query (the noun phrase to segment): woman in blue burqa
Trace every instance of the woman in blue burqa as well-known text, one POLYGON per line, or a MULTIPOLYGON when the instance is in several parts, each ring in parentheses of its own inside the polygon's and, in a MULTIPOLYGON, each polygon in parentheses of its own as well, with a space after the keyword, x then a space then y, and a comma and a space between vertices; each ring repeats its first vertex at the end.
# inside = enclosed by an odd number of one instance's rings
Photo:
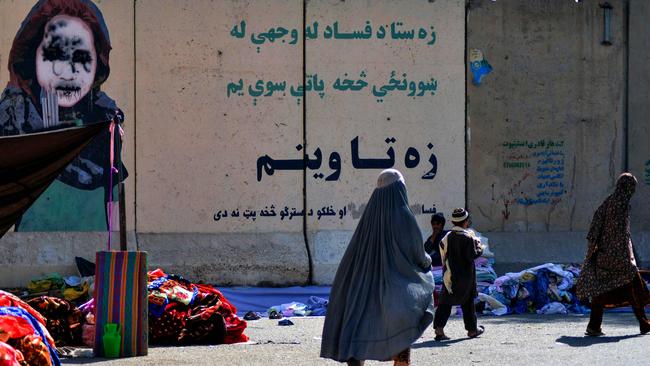
POLYGON ((398 170, 388 169, 379 174, 376 188, 373 192, 338 268, 332 287, 329 306, 323 330, 321 349, 321 357, 329 358, 352 365, 362 365, 364 360, 395 361, 395 365, 410 365, 410 347, 432 322, 434 281, 431 271, 431 259, 424 249, 422 235, 413 213, 409 207, 404 178, 398 170))

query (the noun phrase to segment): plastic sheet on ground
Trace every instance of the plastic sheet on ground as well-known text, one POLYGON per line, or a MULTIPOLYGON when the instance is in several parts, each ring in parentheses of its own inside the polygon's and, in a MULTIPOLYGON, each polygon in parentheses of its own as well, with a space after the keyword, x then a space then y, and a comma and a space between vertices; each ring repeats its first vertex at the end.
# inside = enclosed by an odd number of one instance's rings
POLYGON ((325 300, 329 299, 330 286, 293 286, 291 287, 274 288, 254 287, 226 287, 220 288, 221 293, 238 309, 237 314, 242 316, 249 311, 264 313, 270 308, 279 304, 285 304, 293 302, 308 304, 310 297, 314 296, 325 300))

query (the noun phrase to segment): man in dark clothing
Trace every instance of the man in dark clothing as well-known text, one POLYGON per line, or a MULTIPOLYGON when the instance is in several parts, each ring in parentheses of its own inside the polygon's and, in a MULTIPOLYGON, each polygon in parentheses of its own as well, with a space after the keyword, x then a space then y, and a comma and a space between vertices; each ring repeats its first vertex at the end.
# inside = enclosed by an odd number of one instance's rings
POLYGON ((439 243, 448 231, 444 230, 445 223, 446 221, 443 214, 439 212, 431 216, 431 220, 432 234, 425 243, 425 251, 431 256, 432 266, 442 266, 439 243))
POLYGON ((482 255, 482 246, 479 239, 466 230, 470 224, 469 214, 464 208, 458 208, 453 211, 451 220, 454 226, 446 236, 440 242, 440 252, 443 264, 443 284, 438 307, 434 319, 435 339, 439 341, 449 339, 444 332, 444 328, 451 313, 452 305, 460 305, 463 313, 463 318, 468 337, 475 338, 484 332, 484 326, 478 326, 474 304, 474 299, 477 295, 476 284, 476 272, 474 260, 482 255))

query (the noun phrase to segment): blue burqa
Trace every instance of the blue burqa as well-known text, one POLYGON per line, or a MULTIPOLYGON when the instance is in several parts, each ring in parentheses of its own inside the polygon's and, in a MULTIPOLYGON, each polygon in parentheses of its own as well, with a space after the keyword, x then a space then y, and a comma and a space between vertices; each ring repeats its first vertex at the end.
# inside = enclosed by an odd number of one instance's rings
POLYGON ((407 193, 402 175, 395 169, 387 169, 380 174, 377 186, 368 203, 338 268, 332 287, 321 343, 321 356, 343 362, 353 358, 359 360, 389 360, 408 347, 419 338, 432 321, 434 280, 431 271, 431 259, 425 251, 421 232, 408 205, 407 193))

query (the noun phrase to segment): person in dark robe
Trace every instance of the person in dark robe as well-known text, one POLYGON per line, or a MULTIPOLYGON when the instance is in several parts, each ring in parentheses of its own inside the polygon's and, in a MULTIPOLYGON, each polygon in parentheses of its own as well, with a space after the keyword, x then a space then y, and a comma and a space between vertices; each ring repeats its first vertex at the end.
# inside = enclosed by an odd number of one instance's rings
POLYGON ((379 175, 376 188, 373 192, 339 265, 331 290, 328 309, 322 333, 321 356, 354 365, 361 365, 365 360, 394 361, 396 365, 410 365, 410 345, 418 339, 431 323, 433 316, 433 295, 434 286, 430 258, 424 250, 422 235, 413 213, 409 207, 404 179, 399 171, 389 168, 379 175))
POLYGON ((624 306, 631 306, 640 326, 640 334, 650 333, 650 323, 643 308, 650 302, 650 295, 645 282, 641 277, 637 265, 631 238, 629 214, 630 208, 630 200, 635 191, 637 180, 631 173, 624 173, 619 176, 614 193, 607 197, 595 212, 587 237, 588 246, 586 256, 576 285, 578 297, 584 301, 591 300, 591 315, 585 334, 589 336, 599 336, 604 335, 601 328, 604 308, 610 308, 624 306))
POLYGON ((454 226, 440 242, 440 251, 443 264, 443 284, 434 320, 435 340, 439 341, 451 339, 444 334, 444 328, 449 318, 453 305, 460 305, 463 313, 463 318, 468 337, 473 338, 477 337, 484 332, 484 326, 477 326, 477 321, 474 300, 478 295, 476 288, 476 272, 474 260, 482 255, 482 246, 479 239, 467 230, 471 222, 468 212, 462 208, 458 208, 453 211, 451 219, 454 226))
POLYGON ((431 221, 432 233, 426 241, 425 244, 425 251, 430 255, 432 262, 432 266, 442 266, 442 263, 440 255, 440 249, 439 244, 442 239, 447 233, 448 231, 444 230, 444 228, 446 221, 444 216, 442 212, 437 212, 431 216, 431 221))

